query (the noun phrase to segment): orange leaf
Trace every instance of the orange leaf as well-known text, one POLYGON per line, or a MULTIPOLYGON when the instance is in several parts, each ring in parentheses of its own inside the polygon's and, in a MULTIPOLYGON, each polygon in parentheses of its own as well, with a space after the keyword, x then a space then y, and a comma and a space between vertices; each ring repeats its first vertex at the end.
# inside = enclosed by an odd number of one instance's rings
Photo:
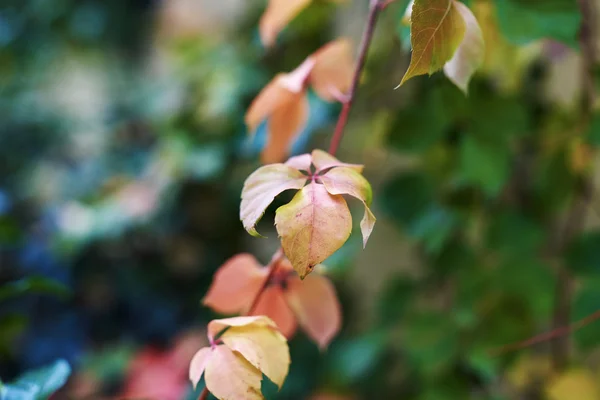
POLYGON ((253 133, 260 124, 260 123, 266 119, 282 104, 289 102, 296 94, 281 85, 280 78, 285 77, 286 74, 278 74, 259 94, 253 101, 246 113, 245 118, 245 122, 250 132, 253 133))
POLYGON ((341 308, 336 295, 335 288, 327 278, 319 275, 311 275, 303 281, 297 278, 288 280, 288 289, 286 293, 286 297, 290 306, 294 311, 299 322, 302 327, 311 338, 318 344, 321 349, 325 348, 331 340, 338 332, 341 326, 341 308))
POLYGON ((212 284, 207 294, 203 300, 203 304, 213 309, 214 311, 225 314, 231 314, 243 312, 248 308, 264 284, 268 274, 267 269, 262 267, 258 261, 251 254, 239 254, 229 259, 216 273, 212 284))
POLYGON ((300 92, 292 97, 286 102, 280 105, 272 114, 268 124, 268 137, 267 142, 263 150, 261 159, 263 163, 267 164, 281 162, 285 160, 289 153, 290 146, 301 132, 306 124, 309 114, 309 103, 304 92, 300 92))
POLYGON ((283 291, 280 285, 271 285, 264 290, 259 299, 254 310, 253 315, 265 315, 273 320, 283 335, 289 338, 295 333, 297 326, 296 318, 285 299, 283 291))
POLYGON ((342 93, 346 93, 350 88, 354 71, 354 61, 352 55, 352 45, 349 39, 339 39, 324 46, 314 54, 315 60, 315 64, 310 77, 312 86, 316 93, 322 98, 328 101, 332 101, 336 99, 334 92, 342 93))
POLYGON ((273 45, 279 32, 313 0, 270 0, 267 8, 261 18, 259 25, 260 36, 263 43, 267 48, 273 45))

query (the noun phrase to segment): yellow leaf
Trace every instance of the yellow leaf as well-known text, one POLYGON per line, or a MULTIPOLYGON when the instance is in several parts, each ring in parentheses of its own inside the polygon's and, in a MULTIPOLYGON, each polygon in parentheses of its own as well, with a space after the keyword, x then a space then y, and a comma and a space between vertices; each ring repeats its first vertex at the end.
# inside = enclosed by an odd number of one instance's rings
POLYGON ((515 387, 519 389, 523 389, 530 385, 533 382, 541 380, 546 380, 552 370, 552 363, 548 356, 526 354, 520 358, 510 369, 507 374, 508 381, 515 387))
POLYGON ((227 330, 220 338, 230 349, 238 352, 255 367, 267 376, 272 381, 277 385, 281 387, 287 375, 290 362, 290 357, 285 337, 277 330, 254 325, 250 325, 239 327, 233 327, 227 330))
POLYGON ((453 56, 465 36, 466 25, 453 0, 415 0, 412 10, 411 19, 411 37, 412 55, 410 65, 399 86, 412 77, 425 74, 432 74, 441 69, 453 56))
POLYGON ((342 196, 329 194, 322 184, 311 182, 296 194, 289 204, 277 208, 275 222, 285 255, 289 259, 299 276, 303 278, 319 263, 326 259, 343 245, 350 235, 352 226, 351 215, 347 205, 342 196))
POLYGON ((573 370, 567 372, 550 383, 546 389, 549 400, 598 400, 600 397, 600 391, 597 385, 596 380, 591 372, 584 370, 573 370))
POLYGON ((229 327, 240 327, 252 325, 262 327, 267 327, 276 328, 276 324, 269 318, 264 316, 243 316, 237 317, 213 320, 208 324, 207 332, 209 340, 212 344, 216 335, 220 332, 229 327))
POLYGON ((213 395, 222 400, 258 400, 263 399, 261 388, 262 373, 251 364, 238 353, 235 353, 226 346, 222 345, 216 347, 212 352, 210 360, 206 366, 205 375, 206 387, 213 395))

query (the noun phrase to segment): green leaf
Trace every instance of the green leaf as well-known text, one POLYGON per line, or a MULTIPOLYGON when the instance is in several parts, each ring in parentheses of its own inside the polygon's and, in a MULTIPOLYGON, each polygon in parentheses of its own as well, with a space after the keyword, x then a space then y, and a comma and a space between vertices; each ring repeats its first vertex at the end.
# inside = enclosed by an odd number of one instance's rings
POLYGON ((496 0, 497 11, 500 28, 505 37, 514 44, 523 45, 539 39, 549 38, 557 40, 576 48, 578 43, 577 35, 581 21, 581 17, 576 0, 496 0))
POLYGON ((15 297, 28 294, 42 294, 53 295, 62 298, 66 298, 70 293, 69 288, 59 282, 40 276, 34 276, 11 282, 0 287, 0 302, 15 297))
POLYGON ((369 183, 360 173, 353 169, 345 167, 336 167, 327 172, 319 178, 329 193, 333 195, 337 195, 348 194, 362 201, 365 209, 365 212, 360 224, 363 237, 363 247, 365 246, 373 229, 376 219, 369 207, 372 201, 372 190, 369 183))
POLYGON ((458 222, 456 215, 449 210, 441 206, 434 204, 424 213, 411 224, 409 231, 412 236, 422 241, 426 251, 429 253, 438 253, 450 238, 458 222))
POLYGON ((249 176, 246 180, 241 195, 242 199, 240 207, 240 218, 246 230, 253 236, 260 236, 256 230, 255 226, 263 215, 266 209, 272 202, 277 195, 286 190, 293 189, 301 189, 306 183, 307 177, 297 169, 287 165, 281 164, 271 164, 258 169, 249 176))
POLYGON ((425 74, 430 75, 443 68, 446 63, 451 59, 465 36, 466 25, 453 0, 415 0, 411 15, 411 41, 412 53, 410 65, 399 86, 412 77, 425 74))
POLYGON ((539 249, 543 244, 545 237, 543 229, 532 221, 526 216, 520 215, 514 212, 501 212, 493 214, 487 233, 487 247, 491 250, 500 254, 506 259, 515 260, 524 256, 532 255, 536 254, 539 249))
POLYGON ((302 279, 319 263, 323 261, 341 247, 346 241, 351 233, 352 225, 351 215, 345 200, 341 195, 330 195, 323 185, 313 182, 299 190, 290 203, 278 208, 276 212, 275 222, 284 253, 302 279))
POLYGON ((0 400, 45 400, 65 384, 71 372, 71 366, 64 360, 59 360, 50 366, 26 373, 13 383, 4 385, 0 392, 0 400))
POLYGON ((600 147, 600 114, 594 114, 591 121, 587 137, 588 143, 596 147, 600 147))
POLYGON ((585 233, 575 239, 569 246, 566 253, 566 259, 567 267, 578 274, 587 275, 597 275, 600 271, 600 231, 595 231, 591 232, 585 233))
POLYGON ((466 136, 461 143, 460 154, 460 165, 459 176, 468 183, 479 186, 487 195, 494 196, 498 194, 509 177, 510 171, 510 154, 507 147, 477 139, 471 136, 466 136))

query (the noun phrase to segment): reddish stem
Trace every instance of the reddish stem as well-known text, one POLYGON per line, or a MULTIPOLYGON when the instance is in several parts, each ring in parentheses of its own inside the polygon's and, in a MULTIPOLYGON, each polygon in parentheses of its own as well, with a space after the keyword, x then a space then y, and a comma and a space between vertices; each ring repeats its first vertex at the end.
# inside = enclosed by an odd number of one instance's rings
MULTIPOLYGON (((372 39, 379 12, 393 1, 371 0, 370 3, 369 13, 366 27, 362 37, 357 64, 353 76, 350 90, 343 104, 330 145, 329 152, 333 157, 337 151, 343 136, 348 117, 365 63, 367 55, 372 39)), ((253 300, 246 314, 251 316, 257 305, 260 296, 277 270, 278 263, 285 257, 281 247, 275 254, 267 266, 269 269, 266 281, 253 300)), ((197 400, 206 400, 209 393, 208 389, 205 387, 197 400)))
POLYGON ((373 35, 379 13, 385 6, 387 2, 380 0, 371 0, 366 28, 363 34, 359 50, 359 54, 351 85, 347 99, 344 103, 336 124, 335 130, 330 143, 329 152, 332 156, 335 156, 343 136, 349 113, 352 106, 357 89, 364 66, 373 35))

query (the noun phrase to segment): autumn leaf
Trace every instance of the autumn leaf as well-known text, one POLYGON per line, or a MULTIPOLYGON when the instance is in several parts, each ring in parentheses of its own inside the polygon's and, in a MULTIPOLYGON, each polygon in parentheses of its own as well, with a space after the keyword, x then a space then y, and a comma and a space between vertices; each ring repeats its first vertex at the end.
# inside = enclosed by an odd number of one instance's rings
POLYGON ((189 377, 195 387, 204 373, 207 389, 219 399, 263 399, 261 388, 262 375, 264 374, 281 388, 289 369, 290 358, 286 339, 280 332, 275 329, 275 323, 265 316, 239 317, 211 321, 208 326, 208 337, 212 347, 202 348, 196 353, 190 364, 189 377), (220 333, 219 339, 214 338, 220 333))
POLYGON ((288 260, 284 259, 276 263, 270 282, 265 282, 267 269, 260 265, 252 255, 242 254, 231 258, 218 270, 203 304, 218 312, 246 312, 258 295, 252 315, 265 315, 276 323, 278 329, 284 336, 291 338, 295 332, 299 323, 304 331, 322 348, 326 347, 339 330, 341 325, 341 308, 333 284, 323 275, 312 275, 301 282, 288 260), (264 286, 263 292, 258 293, 264 286), (231 281, 231 288, 227 285, 231 281))
POLYGON ((290 203, 280 207, 276 210, 275 224, 281 240, 283 251, 294 267, 300 278, 304 278, 319 263, 326 259, 343 245, 350 235, 352 226, 350 211, 342 196, 329 194, 322 184, 311 182, 296 194, 290 203))
POLYGON ((307 6, 311 3, 312 0, 270 0, 267 8, 261 18, 259 26, 260 35, 263 43, 267 48, 273 45, 278 34, 289 22, 307 6))
POLYGON ((321 98, 328 101, 336 100, 336 94, 346 94, 350 88, 354 71, 355 65, 352 55, 352 44, 350 40, 346 39, 338 39, 324 46, 313 55, 315 59, 315 64, 311 73, 310 80, 312 87, 321 98))
POLYGON ((454 0, 415 0, 410 18, 411 22, 411 39, 412 53, 410 65, 399 86, 412 77, 425 74, 431 74, 443 68, 446 63, 450 61, 463 40, 466 30, 466 24, 454 0))
MULTIPOLYGON (((277 36, 289 22, 295 18, 298 14, 312 2, 312 0, 270 0, 267 8, 263 14, 259 23, 259 30, 261 39, 265 47, 269 47, 273 45, 277 36)), ((330 0, 339 4, 346 0, 330 0)))
POLYGON ((260 168, 250 175, 245 182, 242 192, 240 211, 240 218, 243 223, 245 229, 253 236, 260 236, 255 228, 256 223, 260 220, 266 209, 278 194, 289 189, 299 189, 303 187, 307 179, 305 175, 295 168, 281 164, 271 164, 260 168))
POLYGON ((268 273, 267 269, 262 267, 258 261, 250 254, 239 254, 228 260, 216 273, 212 284, 203 300, 203 304, 222 314, 231 314, 243 312, 249 307, 252 300, 256 297, 266 281, 268 273))
POLYGON ((273 320, 283 335, 289 338, 293 336, 297 328, 297 320, 284 295, 284 290, 281 284, 274 284, 268 286, 260 295, 252 314, 255 315, 263 315, 267 316, 273 320))
POLYGON ((446 76, 458 87, 466 94, 468 91, 468 85, 472 76, 483 64, 485 56, 485 46, 482 31, 475 17, 469 8, 459 1, 454 1, 454 7, 462 17, 466 26, 464 37, 462 41, 451 60, 446 63, 443 69, 446 76))
POLYGON ((290 73, 278 74, 259 94, 251 104, 245 116, 245 122, 250 133, 254 133, 259 125, 266 119, 268 129, 267 142, 261 154, 262 161, 266 164, 281 162, 287 157, 291 145, 305 126, 309 115, 309 105, 306 92, 309 83, 320 97, 328 101, 335 100, 346 94, 351 84, 354 65, 352 58, 351 45, 349 39, 339 39, 325 45, 310 56, 298 67, 290 73))
POLYGON ((363 247, 365 246, 372 231, 376 221, 375 217, 369 208, 372 200, 372 191, 369 182, 358 172, 354 169, 346 167, 340 167, 331 169, 319 178, 328 192, 333 195, 348 194, 362 201, 365 208, 365 212, 360 225, 363 237, 363 247))
POLYGON ((325 348, 331 340, 338 333, 341 326, 341 308, 336 295, 335 289, 331 282, 325 277, 318 275, 310 275, 303 282, 297 278, 289 280, 287 284, 286 299, 295 313, 301 326, 305 330, 309 337, 315 341, 321 349, 325 348))
POLYGON ((277 209, 275 221, 276 228, 281 239, 283 251, 301 278, 305 277, 315 266, 339 249, 350 235, 352 224, 347 204, 341 195, 346 194, 353 196, 362 201, 365 207, 365 214, 361 222, 361 230, 363 234, 363 246, 367 242, 376 220, 369 208, 372 195, 370 185, 360 173, 364 169, 362 165, 344 163, 322 150, 314 150, 310 155, 306 154, 294 157, 284 164, 274 164, 260 168, 247 179, 243 189, 240 216, 247 231, 256 236, 255 225, 276 195, 286 189, 301 189, 294 197, 291 202, 277 209))

